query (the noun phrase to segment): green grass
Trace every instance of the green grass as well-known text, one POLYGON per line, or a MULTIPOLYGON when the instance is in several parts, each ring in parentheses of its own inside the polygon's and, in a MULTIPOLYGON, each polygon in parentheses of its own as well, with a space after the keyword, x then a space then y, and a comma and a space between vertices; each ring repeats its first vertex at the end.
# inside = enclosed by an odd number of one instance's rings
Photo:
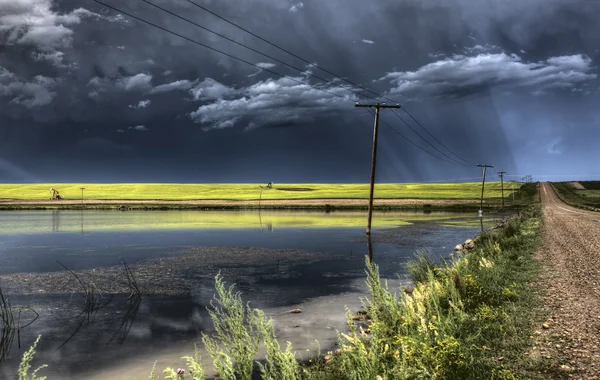
MULTIPOLYGON (((258 200, 260 195, 260 184, 0 184, 0 199, 31 200, 49 200, 51 187, 58 189, 63 198, 74 200, 81 199, 81 187, 85 188, 84 199, 107 200, 161 200, 174 201, 197 200, 258 200)), ((481 195, 481 183, 410 184, 376 184, 374 197, 384 199, 445 199, 468 200, 479 199, 481 195)), ((317 199, 366 199, 369 195, 369 184, 275 184, 274 189, 265 189, 262 193, 262 199, 267 200, 317 199)), ((501 184, 497 182, 488 182, 485 188, 485 199, 501 198, 501 184)), ((505 199, 511 195, 510 185, 505 184, 505 199)))
POLYGON ((587 190, 575 190, 576 193, 584 197, 593 198, 599 198, 600 196, 600 190, 589 190, 585 189, 587 190))
MULTIPOLYGON (((546 359, 529 357, 524 353, 533 346, 533 324, 539 322, 541 308, 537 290, 529 285, 538 279, 539 266, 532 256, 538 247, 542 223, 540 206, 533 206, 509 222, 508 226, 494 233, 486 233, 477 238, 475 250, 458 255, 449 261, 439 262, 423 257, 409 266, 416 287, 409 296, 401 289, 391 289, 381 280, 378 267, 367 260, 367 285, 371 296, 363 301, 365 319, 369 320, 367 329, 357 327, 348 309, 347 314, 350 333, 339 333, 339 352, 322 358, 320 353, 308 363, 300 364, 290 344, 283 350, 275 337, 272 321, 261 311, 244 304, 240 293, 226 286, 221 276, 216 277, 217 294, 209 310, 217 332, 210 336, 204 335, 203 340, 221 379, 239 379, 250 380, 253 372, 263 379, 307 380, 418 379, 534 379, 561 378, 546 359), (266 346, 267 358, 252 369, 260 346, 266 346)), ((197 354, 195 358, 185 357, 191 371, 196 375, 204 373, 197 354)), ((168 367, 164 372, 169 379, 184 379, 168 367)), ((150 379, 156 379, 154 368, 150 379)), ((27 355, 23 361, 32 361, 27 355)))
POLYGON ((585 209, 596 209, 600 208, 600 191, 596 190, 578 190, 573 188, 566 182, 558 182, 556 183, 552 183, 552 185, 560 199, 573 206, 585 209))
POLYGON ((363 303, 371 321, 368 335, 364 330, 341 336, 340 342, 343 352, 329 364, 319 369, 320 379, 375 379, 378 375, 383 379, 513 379, 517 378, 538 379, 549 378, 547 371, 552 363, 538 359, 529 359, 523 353, 532 346, 533 324, 539 317, 540 305, 537 293, 529 284, 537 278, 539 268, 532 256, 538 246, 542 221, 539 207, 529 208, 522 217, 513 219, 508 226, 495 234, 486 233, 476 240, 476 250, 460 255, 449 261, 438 263, 426 256, 409 265, 416 288, 410 296, 404 295, 401 289, 391 289, 380 280, 377 266, 368 266, 368 285, 371 296, 363 303))

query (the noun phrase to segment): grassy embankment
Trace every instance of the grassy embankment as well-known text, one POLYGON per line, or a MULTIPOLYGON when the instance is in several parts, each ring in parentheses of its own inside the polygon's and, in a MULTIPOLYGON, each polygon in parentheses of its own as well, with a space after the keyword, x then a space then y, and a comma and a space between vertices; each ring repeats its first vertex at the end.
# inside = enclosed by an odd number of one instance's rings
POLYGON ((576 189, 567 182, 560 182, 551 184, 554 188, 559 198, 564 202, 572 206, 593 211, 600 209, 600 181, 589 181, 587 182, 580 182, 585 188, 585 190, 576 189))
MULTIPOLYGON (((347 311, 350 333, 340 333, 337 350, 324 356, 320 353, 300 363, 290 344, 283 350, 277 341, 272 321, 259 310, 244 305, 240 294, 227 287, 221 277, 216 278, 217 300, 210 311, 217 332, 212 336, 203 336, 202 341, 212 359, 220 378, 250 380, 253 373, 263 379, 279 380, 312 379, 414 379, 421 378, 454 379, 544 379, 550 376, 551 363, 542 358, 531 357, 525 354, 532 345, 533 325, 540 320, 537 290, 530 285, 537 277, 539 269, 533 255, 538 246, 542 222, 539 206, 531 206, 501 229, 477 237, 475 249, 457 255, 448 261, 435 263, 423 256, 408 266, 416 287, 407 293, 404 289, 390 289, 381 281, 377 266, 367 262, 369 297, 363 303, 362 322, 347 311), (258 363, 254 360, 261 345, 266 347, 266 359, 258 363)), ((170 367, 163 371, 166 379, 204 379, 204 371, 197 358, 187 357, 188 368, 184 374, 178 374, 170 367)), ((28 367, 32 358, 29 353, 23 360, 28 367)))
MULTIPOLYGON (((14 204, 0 203, 0 209, 38 209, 42 208, 65 209, 78 209, 83 207, 90 209, 201 209, 212 208, 225 209, 258 208, 259 197, 262 201, 262 208, 343 209, 367 209, 367 204, 351 204, 350 200, 367 200, 369 195, 369 184, 276 184, 273 189, 261 190, 258 184, 25 184, 18 185, 0 184, 0 201, 18 201, 14 204), (59 189, 65 201, 56 201, 49 205, 34 205, 32 201, 48 201, 50 186, 59 189), (314 204, 313 200, 335 200, 349 200, 348 204, 314 204), (120 204, 119 201, 127 202, 160 201, 164 204, 120 204), (71 204, 64 202, 81 200, 81 187, 85 188, 83 205, 74 202, 71 204), (93 204, 93 200, 110 201, 111 204, 93 204)), ((478 209, 479 205, 477 201, 481 194, 481 184, 476 182, 467 183, 419 184, 376 184, 375 199, 421 200, 415 204, 375 205, 377 209, 445 209, 449 210, 478 209)), ((496 182, 486 183, 484 208, 499 208, 501 203, 501 184, 496 182)), ((510 185, 506 184, 505 189, 505 202, 508 207, 522 207, 530 201, 519 191, 513 203, 510 185)))

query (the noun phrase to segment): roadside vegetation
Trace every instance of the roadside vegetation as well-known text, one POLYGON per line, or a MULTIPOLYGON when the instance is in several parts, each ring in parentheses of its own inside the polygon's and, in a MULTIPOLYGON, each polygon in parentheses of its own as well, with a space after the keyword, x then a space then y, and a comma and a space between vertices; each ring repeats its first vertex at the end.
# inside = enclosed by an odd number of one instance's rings
MULTIPOLYGON (((175 201, 198 200, 267 200, 318 199, 365 199, 369 197, 369 184, 275 184, 272 189, 261 189, 259 184, 0 184, 0 199, 49 201, 51 187, 59 189, 62 197, 66 200, 80 200, 82 195, 80 188, 84 187, 84 199, 105 200, 156 200, 175 201)), ((395 184, 376 184, 375 198, 386 199, 445 199, 468 200, 479 199, 481 194, 481 182, 465 183, 395 184)), ((485 200, 501 198, 501 184, 497 182, 487 182, 485 189, 485 200)), ((511 194, 510 185, 505 183, 505 196, 507 200, 511 194)))
MULTIPOLYGON (((445 379, 482 379, 549 378, 550 363, 526 355, 532 344, 533 325, 540 321, 538 296, 531 283, 536 281, 539 267, 532 257, 538 245, 542 223, 540 206, 531 206, 505 224, 503 228, 484 233, 475 240, 475 248, 454 254, 450 259, 437 262, 422 254, 408 266, 415 287, 392 289, 380 279, 378 266, 367 261, 367 285, 371 296, 363 301, 363 310, 347 311, 349 331, 339 333, 338 347, 327 353, 318 353, 301 361, 289 343, 282 348, 276 337, 273 321, 262 312, 244 303, 240 293, 227 286, 221 276, 216 277, 216 297, 209 311, 215 326, 215 333, 202 336, 202 341, 213 362, 220 379, 323 379, 409 379, 422 378, 445 379), (257 362, 257 354, 262 346, 267 355, 257 362)), ((185 357, 187 368, 166 368, 158 374, 154 368, 150 379, 160 379, 162 374, 167 379, 204 379, 204 372, 197 351, 195 356, 185 357)), ((29 368, 33 355, 24 355, 22 368, 29 368)))
POLYGON ((570 184, 566 182, 552 183, 553 188, 556 190, 557 194, 562 201, 572 206, 591 210, 600 209, 600 181, 590 181, 586 182, 579 182, 586 189, 577 189, 570 184))

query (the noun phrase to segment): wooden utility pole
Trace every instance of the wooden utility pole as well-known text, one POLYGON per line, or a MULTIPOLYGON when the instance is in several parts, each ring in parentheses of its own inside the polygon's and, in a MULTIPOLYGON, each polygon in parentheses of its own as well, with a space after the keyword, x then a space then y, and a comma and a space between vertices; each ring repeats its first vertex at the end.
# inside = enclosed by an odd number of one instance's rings
POLYGON ((483 169, 482 184, 481 196, 481 200, 479 214, 480 217, 483 217, 483 205, 484 187, 485 183, 486 173, 488 167, 493 168, 493 165, 487 165, 479 164, 476 166, 484 168, 483 169))
POLYGON ((367 236, 371 234, 372 211, 373 207, 374 186, 376 166, 377 147, 378 137, 378 133, 379 117, 380 109, 387 108, 401 108, 399 104, 390 106, 384 103, 370 104, 359 104, 357 101, 355 107, 371 108, 375 107, 376 111, 375 111, 374 134, 373 140, 372 163, 371 167, 370 186, 370 192, 368 212, 368 222, 366 232, 367 236))
POLYGON ((505 173, 506 175, 506 172, 502 171, 497 173, 499 175, 501 179, 502 197, 502 208, 504 208, 504 196, 503 179, 505 173))
POLYGON ((81 202, 83 206, 84 192, 85 188, 83 187, 79 188, 81 189, 81 202))

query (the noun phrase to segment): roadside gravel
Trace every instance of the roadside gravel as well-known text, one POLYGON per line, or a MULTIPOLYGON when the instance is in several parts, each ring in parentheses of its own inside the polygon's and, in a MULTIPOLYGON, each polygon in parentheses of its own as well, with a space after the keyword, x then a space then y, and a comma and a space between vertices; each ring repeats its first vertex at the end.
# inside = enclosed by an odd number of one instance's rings
POLYGON ((536 331, 536 346, 530 354, 556 360, 557 367, 567 378, 582 379, 600 379, 600 213, 580 210, 569 206, 560 201, 549 184, 545 183, 540 187, 545 224, 543 244, 537 256, 543 266, 541 285, 545 290, 544 303, 548 312, 548 318, 536 331))

